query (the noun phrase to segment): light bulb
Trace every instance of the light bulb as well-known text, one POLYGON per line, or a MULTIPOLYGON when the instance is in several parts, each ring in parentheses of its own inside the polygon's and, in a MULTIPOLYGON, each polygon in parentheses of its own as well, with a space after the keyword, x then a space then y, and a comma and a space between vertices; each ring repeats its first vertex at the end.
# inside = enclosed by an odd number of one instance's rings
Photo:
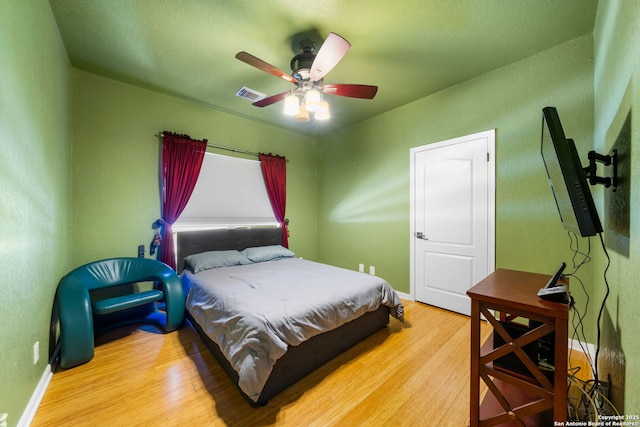
POLYGON ((319 108, 315 113, 314 118, 317 120, 328 120, 330 117, 329 109, 329 105, 328 102, 324 101, 322 103, 321 101, 319 108))
POLYGON ((318 110, 320 105, 321 99, 320 91, 319 93, 316 89, 311 89, 305 93, 305 105, 306 109, 310 112, 314 112, 318 110))
POLYGON ((297 97, 293 94, 289 94, 285 99, 284 108, 284 114, 290 116, 294 116, 298 114, 299 112, 299 101, 297 97))
POLYGON ((304 106, 300 107, 299 112, 296 116, 295 119, 296 121, 302 123, 309 122, 310 120, 309 113, 307 109, 304 106))

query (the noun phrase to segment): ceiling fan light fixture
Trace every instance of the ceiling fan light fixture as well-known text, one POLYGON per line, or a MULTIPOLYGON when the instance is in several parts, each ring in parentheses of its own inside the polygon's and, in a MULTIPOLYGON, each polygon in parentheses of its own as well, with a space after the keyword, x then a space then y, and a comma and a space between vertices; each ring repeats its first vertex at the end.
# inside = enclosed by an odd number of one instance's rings
POLYGON ((299 114, 300 108, 298 97, 292 93, 285 98, 284 109, 284 114, 290 116, 295 116, 299 114))
POLYGON ((320 92, 314 89, 312 89, 305 92, 305 105, 306 109, 310 112, 315 112, 320 108, 320 104, 322 100, 321 97, 320 92))
POLYGON ((314 115, 314 119, 319 120, 328 120, 330 117, 329 106, 328 102, 324 101, 320 103, 320 108, 316 111, 314 115))
POLYGON ((305 107, 306 106, 301 106, 298 113, 295 118, 296 122, 303 123, 309 122, 310 120, 309 112, 308 111, 305 107))
POLYGON ((294 84, 296 88, 267 97, 262 94, 259 100, 255 100, 252 105, 262 108, 284 100, 284 114, 295 118, 296 122, 306 123, 310 121, 310 113, 314 115, 314 120, 330 120, 329 105, 323 100, 324 93, 350 98, 373 99, 379 87, 359 84, 324 84, 324 78, 343 58, 351 46, 347 40, 335 33, 330 33, 321 46, 319 51, 315 54, 315 43, 311 40, 305 39, 300 42, 300 53, 294 56, 290 63, 292 74, 287 73, 272 65, 244 51, 236 53, 236 59, 260 70, 294 84))

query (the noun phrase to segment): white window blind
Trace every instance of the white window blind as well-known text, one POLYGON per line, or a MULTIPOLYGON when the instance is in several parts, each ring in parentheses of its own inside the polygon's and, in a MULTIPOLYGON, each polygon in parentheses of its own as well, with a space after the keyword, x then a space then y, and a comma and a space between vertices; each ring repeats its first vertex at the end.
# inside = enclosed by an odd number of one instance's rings
POLYGON ((177 231, 191 229, 254 225, 278 225, 276 220, 268 196, 259 161, 238 158, 210 153, 205 153, 204 159, 197 183, 190 199, 183 212, 172 228, 177 231))

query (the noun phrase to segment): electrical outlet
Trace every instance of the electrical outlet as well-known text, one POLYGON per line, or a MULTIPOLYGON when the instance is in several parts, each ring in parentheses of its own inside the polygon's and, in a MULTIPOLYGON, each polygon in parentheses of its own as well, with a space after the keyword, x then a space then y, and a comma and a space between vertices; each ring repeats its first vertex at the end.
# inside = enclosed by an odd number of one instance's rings
POLYGON ((364 265, 363 263, 359 263, 358 266, 358 271, 360 272, 364 272, 364 265))
POLYGON ((369 266, 369 274, 371 275, 375 275, 375 267, 373 266, 369 266))
POLYGON ((39 341, 36 341, 33 346, 33 364, 37 364, 37 363, 39 360, 39 341))

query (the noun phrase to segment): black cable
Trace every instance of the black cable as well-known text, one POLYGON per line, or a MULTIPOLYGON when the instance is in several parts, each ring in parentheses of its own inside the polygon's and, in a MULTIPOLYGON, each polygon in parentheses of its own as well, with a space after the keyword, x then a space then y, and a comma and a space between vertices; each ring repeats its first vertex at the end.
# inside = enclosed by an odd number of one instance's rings
POLYGON ((597 325, 597 338, 595 360, 595 367, 594 376, 595 386, 596 390, 599 383, 598 368, 598 361, 600 348, 601 332, 601 328, 600 324, 603 312, 605 307, 606 301, 609 295, 610 289, 607 278, 607 272, 610 266, 611 261, 605 246, 603 238, 602 233, 599 233, 599 236, 602 248, 607 259, 607 263, 604 271, 603 276, 606 288, 606 292, 601 305, 598 316, 597 325))
MULTIPOLYGON (((577 276, 573 276, 580 284, 587 297, 587 303, 585 306, 585 312, 581 314, 572 295, 571 297, 570 306, 573 311, 572 322, 574 330, 572 338, 577 340, 583 353, 588 356, 589 352, 585 349, 583 343, 587 342, 585 333, 584 332, 584 324, 583 320, 587 313, 586 309, 588 304, 589 298, 588 294, 581 279, 577 276)), ((584 394, 580 394, 580 397, 575 404, 568 403, 573 411, 576 420, 583 420, 583 418, 579 416, 580 408, 584 408, 586 415, 589 411, 590 403, 584 394)), ((594 388, 592 382, 588 380, 582 382, 582 386, 586 394, 592 395, 594 388)), ((587 358, 592 373, 595 372, 591 358, 587 358)), ((572 375, 576 375, 580 367, 574 368, 571 366, 570 368, 575 370, 572 375)), ((568 385, 568 393, 571 386, 570 382, 568 385)), ((569 360, 571 360, 571 354, 570 352, 569 360)))
POLYGON ((576 274, 579 269, 584 265, 591 261, 590 253, 591 249, 591 242, 590 238, 587 239, 588 247, 586 253, 580 252, 579 247, 579 241, 575 233, 571 232, 567 232, 570 242, 569 248, 573 253, 572 262, 574 271, 567 275, 572 275, 576 274), (583 259, 578 263, 576 263, 576 259, 578 255, 582 255, 583 259), (575 249, 574 246, 574 239, 575 241, 575 249))
MULTIPOLYGON (((591 261, 590 253, 591 249, 591 243, 589 238, 588 241, 587 253, 580 252, 579 241, 574 232, 567 232, 570 240, 570 250, 573 251, 572 263, 574 269, 572 273, 565 274, 564 277, 572 277, 579 282, 586 297, 586 300, 584 308, 584 314, 581 314, 575 307, 575 302, 571 296, 571 308, 573 308, 578 315, 579 322, 577 326, 575 323, 575 314, 572 318, 572 323, 574 327, 574 333, 572 337, 578 336, 578 341, 584 354, 589 354, 581 343, 587 342, 586 336, 584 332, 584 325, 583 318, 587 315, 590 298, 583 282, 577 274, 578 270, 584 265, 591 261), (582 260, 578 263, 575 262, 578 255, 582 255, 582 260), (578 331, 578 327, 579 325, 582 335, 581 337, 578 331)), ((595 372, 593 366, 591 366, 592 372, 595 372)), ((589 357, 590 364, 592 362, 589 357)))
MULTIPOLYGON (((590 262, 591 242, 589 237, 587 241, 588 245, 586 253, 581 251, 579 245, 579 240, 576 234, 572 232, 568 232, 568 236, 570 241, 569 248, 573 252, 572 261, 573 271, 564 275, 564 277, 571 277, 578 281, 585 295, 586 299, 583 314, 577 309, 573 296, 570 297, 570 308, 574 310, 572 318, 572 325, 574 329, 572 338, 577 340, 583 353, 587 356, 589 353, 582 344, 587 342, 586 336, 584 330, 584 319, 588 312, 588 308, 590 301, 590 297, 582 280, 577 274, 581 267, 590 262), (578 259, 579 255, 583 258, 578 259)), ((579 409, 583 408, 585 417, 589 414, 591 403, 582 393, 576 404, 570 404, 576 420, 582 420, 579 409)), ((591 396, 596 389, 592 380, 588 380, 581 383, 586 394, 591 396)), ((593 361, 588 357, 588 363, 594 376, 596 371, 593 365, 593 361)))
MULTIPOLYGON (((568 232, 570 242, 569 247, 573 254, 572 258, 573 272, 563 275, 563 277, 574 277, 580 284, 586 297, 585 310, 582 315, 576 307, 574 299, 571 296, 570 306, 574 311, 572 318, 572 325, 574 329, 572 337, 577 337, 581 348, 586 355, 587 353, 582 345, 582 341, 586 342, 586 338, 584 332, 584 324, 583 320, 586 315, 590 297, 582 281, 577 275, 578 270, 584 265, 591 261, 590 253, 591 251, 591 241, 588 237, 588 247, 586 253, 581 252, 579 246, 579 240, 575 233, 568 232), (582 259, 577 261, 578 255, 582 255, 582 259), (578 320, 576 325, 576 315, 578 320), (583 334, 581 339, 580 332, 583 334)), ((588 395, 592 396, 598 392, 599 379, 598 364, 602 331, 601 322, 606 303, 610 293, 610 288, 607 277, 607 273, 610 267, 611 261, 610 257, 607 251, 602 233, 598 233, 602 248, 607 260, 607 263, 603 273, 603 277, 606 287, 606 291, 599 310, 597 321, 597 334, 595 358, 591 367, 594 378, 583 383, 584 390, 588 395)), ((591 405, 590 401, 583 396, 580 403, 576 406, 572 405, 572 408, 577 415, 579 408, 583 406, 587 414, 591 405)), ((597 407, 592 409, 597 411, 597 407)))
MULTIPOLYGON (((586 337, 584 330, 584 324, 583 320, 587 313, 585 304, 585 311, 582 315, 575 305, 574 297, 571 297, 571 305, 570 305, 573 310, 572 323, 574 331, 571 338, 577 340, 583 353, 588 356, 589 352, 585 349, 583 343, 587 342, 586 337), (576 325, 576 316, 578 320, 576 325)), ((593 362, 588 357, 589 365, 593 362)))

